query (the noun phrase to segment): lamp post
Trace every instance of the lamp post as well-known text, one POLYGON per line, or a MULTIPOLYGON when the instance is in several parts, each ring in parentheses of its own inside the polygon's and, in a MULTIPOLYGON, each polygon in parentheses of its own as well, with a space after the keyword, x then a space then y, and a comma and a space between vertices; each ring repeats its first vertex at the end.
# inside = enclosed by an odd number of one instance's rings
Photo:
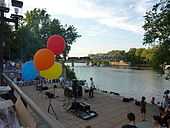
MULTIPOLYGON (((18 15, 18 11, 20 11, 18 9, 23 7, 23 2, 21 1, 15 0, 11 0, 12 6, 15 7, 15 14, 11 14, 10 18, 6 17, 5 14, 8 13, 9 13, 10 9, 9 7, 6 7, 5 0, 0 0, 0 26, 3 27, 5 23, 10 22, 15 23, 15 29, 19 28, 18 27, 18 21, 22 19, 23 17, 20 15, 18 15)), ((4 40, 5 34, 4 36, 3 30, 0 30, 0 86, 2 82, 3 65, 3 44, 5 44, 4 40)))

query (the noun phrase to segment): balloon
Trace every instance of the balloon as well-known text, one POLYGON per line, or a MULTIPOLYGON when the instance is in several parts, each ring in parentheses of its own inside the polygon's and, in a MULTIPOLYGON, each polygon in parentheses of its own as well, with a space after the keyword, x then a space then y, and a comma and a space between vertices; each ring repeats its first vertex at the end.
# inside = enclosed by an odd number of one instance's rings
POLYGON ((40 71, 40 76, 41 76, 47 79, 52 80, 53 79, 57 79, 61 76, 62 72, 62 64, 59 63, 55 63, 52 67, 46 70, 42 71, 40 71))
POLYGON ((35 67, 35 64, 34 66, 33 61, 29 61, 23 64, 21 69, 22 79, 25 80, 34 80, 39 74, 39 73, 35 67))
POLYGON ((65 43, 63 42, 65 42, 63 37, 59 35, 53 35, 49 37, 47 43, 47 48, 51 50, 53 53, 54 51, 54 54, 58 55, 62 53, 63 53, 65 47, 65 43))
POLYGON ((54 53, 48 49, 46 48, 44 48, 39 50, 35 53, 34 58, 34 62, 35 66, 39 71, 44 70, 45 70, 51 67, 54 63, 55 58, 54 57, 54 53))

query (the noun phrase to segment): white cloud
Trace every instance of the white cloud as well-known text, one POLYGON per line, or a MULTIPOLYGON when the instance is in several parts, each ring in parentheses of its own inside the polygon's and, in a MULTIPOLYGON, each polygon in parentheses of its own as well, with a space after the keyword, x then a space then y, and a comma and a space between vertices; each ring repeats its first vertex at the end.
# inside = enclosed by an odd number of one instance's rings
POLYGON ((152 7, 154 3, 155 2, 158 0, 154 0, 154 1, 153 3, 153 0, 135 0, 134 5, 135 3, 134 7, 136 8, 134 8, 137 13, 142 16, 145 15, 145 12, 152 7))
MULTIPOLYGON (((73 45, 71 50, 69 54, 70 57, 77 56, 78 57, 87 56, 87 53, 92 54, 100 53, 104 53, 108 52, 108 48, 103 48, 105 47, 101 48, 96 48, 94 49, 93 47, 89 48, 78 48, 78 49, 76 48, 80 45, 78 43, 77 45, 73 45)), ((112 50, 111 46, 109 50, 112 50)))
MULTIPOLYGON (((125 14, 121 13, 123 14, 116 14, 120 11, 113 11, 113 9, 111 8, 104 7, 96 4, 95 1, 85 0, 44 0, 43 2, 40 0, 25 0, 24 3, 25 10, 36 8, 46 8, 48 12, 52 14, 59 15, 70 16, 74 18, 78 18, 87 19, 85 20, 91 19, 97 22, 97 23, 106 25, 109 27, 118 28, 129 31, 142 34, 143 32, 142 27, 141 29, 142 24, 136 25, 138 24, 131 24, 129 20, 129 13, 127 11, 126 16, 120 16, 125 14)), ((145 12, 145 7, 147 0, 134 0, 135 2, 134 1, 135 6, 131 5, 136 11, 137 12, 141 14, 145 12)))
POLYGON ((116 18, 118 19, 114 18, 112 19, 102 19, 98 21, 102 24, 104 24, 111 27, 116 28, 120 28, 120 29, 129 31, 134 32, 139 34, 143 34, 143 30, 142 25, 137 25, 133 24, 133 25, 127 22, 129 21, 126 19, 116 18))
POLYGON ((48 0, 41 2, 41 0, 27 0, 27 2, 25 2, 27 10, 29 8, 45 8, 50 12, 55 14, 71 16, 77 18, 94 18, 109 17, 110 15, 108 11, 103 11, 103 8, 97 6, 92 2, 81 0, 48 0))

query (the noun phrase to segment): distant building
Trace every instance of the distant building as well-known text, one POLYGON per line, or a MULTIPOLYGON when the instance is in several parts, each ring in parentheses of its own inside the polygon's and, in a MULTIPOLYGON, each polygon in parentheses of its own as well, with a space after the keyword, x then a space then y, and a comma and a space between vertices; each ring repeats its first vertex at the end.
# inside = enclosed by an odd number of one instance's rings
POLYGON ((111 64, 113 66, 129 66, 129 64, 128 63, 123 61, 124 60, 122 60, 118 62, 116 61, 112 61, 111 64))

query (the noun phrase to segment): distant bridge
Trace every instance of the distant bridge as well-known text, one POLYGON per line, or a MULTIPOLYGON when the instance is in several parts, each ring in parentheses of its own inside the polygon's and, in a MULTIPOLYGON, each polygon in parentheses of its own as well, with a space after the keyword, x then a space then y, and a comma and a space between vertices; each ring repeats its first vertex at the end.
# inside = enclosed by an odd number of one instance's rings
POLYGON ((90 57, 69 57, 67 61, 65 62, 70 63, 89 63, 90 61, 90 57))

